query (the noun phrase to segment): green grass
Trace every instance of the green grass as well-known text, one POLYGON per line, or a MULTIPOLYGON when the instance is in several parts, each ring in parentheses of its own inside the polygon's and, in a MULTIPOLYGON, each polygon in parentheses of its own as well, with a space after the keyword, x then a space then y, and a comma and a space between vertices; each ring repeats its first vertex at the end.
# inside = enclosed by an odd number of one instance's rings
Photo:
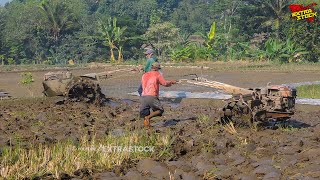
POLYGON ((216 167, 213 168, 209 171, 204 174, 204 179, 216 179, 217 175, 215 174, 220 170, 216 167))
POLYGON ((18 146, 2 148, 0 156, 0 177, 7 179, 15 179, 32 178, 46 174, 53 174, 54 178, 60 178, 61 173, 73 174, 76 170, 84 168, 92 169, 100 171, 109 169, 117 165, 121 165, 122 162, 127 159, 137 159, 149 157, 154 158, 161 158, 164 156, 170 155, 172 140, 171 133, 161 134, 142 129, 130 132, 125 131, 122 135, 109 135, 101 139, 94 139, 90 140, 86 137, 84 137, 77 143, 69 141, 59 142, 55 144, 47 145, 40 144, 36 145, 32 145, 27 149, 18 146), (140 149, 133 150, 136 147, 155 147, 142 152, 140 149), (127 148, 126 150, 110 149, 110 147, 118 147, 127 148), (132 151, 128 148, 132 146, 132 151))
POLYGON ((199 114, 198 117, 198 121, 201 123, 208 123, 210 121, 210 117, 207 115, 203 114, 199 114))
POLYGON ((307 98, 320 99, 320 84, 316 84, 314 85, 305 85, 297 87, 297 93, 298 97, 305 98, 307 98))
POLYGON ((292 125, 280 124, 278 126, 279 130, 283 132, 288 132, 286 133, 291 132, 298 131, 301 129, 293 127, 292 125))

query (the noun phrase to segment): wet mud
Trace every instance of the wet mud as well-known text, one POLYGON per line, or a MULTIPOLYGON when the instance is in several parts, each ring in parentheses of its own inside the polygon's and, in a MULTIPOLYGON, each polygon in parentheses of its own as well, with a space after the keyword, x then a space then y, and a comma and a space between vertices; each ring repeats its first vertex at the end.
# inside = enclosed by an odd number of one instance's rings
MULTIPOLYGON (((71 174, 62 175, 61 179, 180 179, 320 179, 320 106, 297 105, 295 115, 288 121, 281 123, 270 121, 260 130, 256 131, 247 127, 236 127, 236 133, 231 133, 218 123, 220 109, 224 103, 222 100, 204 99, 170 98, 161 98, 165 110, 165 114, 152 120, 152 131, 165 134, 169 129, 172 133, 173 139, 171 150, 172 156, 168 158, 161 158, 133 160, 129 159, 120 165, 108 170, 98 172, 91 169, 80 169, 71 174)), ((0 147, 21 145, 27 148, 32 143, 53 144, 60 141, 69 140, 76 142, 83 136, 98 138, 122 129, 143 129, 143 123, 139 118, 139 98, 126 94, 135 91, 139 84, 139 76, 126 75, 113 78, 102 83, 104 92, 108 98, 104 105, 98 107, 94 105, 80 102, 66 103, 57 103, 60 99, 56 97, 52 98, 41 97, 41 88, 35 87, 35 97, 31 98, 23 88, 7 84, 3 88, 10 92, 15 98, 0 101, 0 147)), ((304 73, 303 77, 297 78, 300 74, 291 74, 290 78, 277 79, 277 73, 264 77, 256 76, 256 83, 252 83, 251 76, 255 73, 234 72, 230 73, 206 71, 202 74, 219 81, 243 87, 261 86, 272 80, 281 83, 289 83, 306 80, 316 80, 315 73, 304 73)), ((209 92, 210 88, 187 86, 178 86, 163 89, 161 90, 204 92, 209 92)), ((178 70, 174 73, 170 68, 166 73, 168 79, 177 79, 189 70, 178 70)), ((35 72, 36 85, 44 72, 35 72)), ((7 73, 4 77, 18 79, 14 73, 7 73)), ((40 179, 53 179, 43 175, 40 179)))

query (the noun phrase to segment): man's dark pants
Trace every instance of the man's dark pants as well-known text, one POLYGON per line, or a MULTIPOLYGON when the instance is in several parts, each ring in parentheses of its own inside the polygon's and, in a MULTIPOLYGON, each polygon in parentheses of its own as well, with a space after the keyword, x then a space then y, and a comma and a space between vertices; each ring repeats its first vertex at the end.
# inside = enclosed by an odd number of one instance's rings
POLYGON ((150 115, 150 109, 152 109, 154 111, 160 110, 160 112, 161 112, 159 116, 161 116, 163 114, 164 110, 162 106, 158 97, 154 96, 141 96, 140 99, 141 103, 140 110, 140 118, 144 118, 146 116, 150 115))

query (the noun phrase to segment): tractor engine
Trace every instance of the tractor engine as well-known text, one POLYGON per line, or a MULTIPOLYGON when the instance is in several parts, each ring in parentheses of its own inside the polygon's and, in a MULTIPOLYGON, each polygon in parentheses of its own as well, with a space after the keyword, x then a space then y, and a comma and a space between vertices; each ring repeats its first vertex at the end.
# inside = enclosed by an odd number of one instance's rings
POLYGON ((263 107, 266 111, 271 113, 272 112, 277 113, 275 112, 282 113, 293 113, 294 111, 295 106, 296 90, 297 89, 285 86, 267 86, 267 87, 259 89, 260 88, 253 89, 249 89, 253 91, 255 98, 261 100, 261 103, 263 107))

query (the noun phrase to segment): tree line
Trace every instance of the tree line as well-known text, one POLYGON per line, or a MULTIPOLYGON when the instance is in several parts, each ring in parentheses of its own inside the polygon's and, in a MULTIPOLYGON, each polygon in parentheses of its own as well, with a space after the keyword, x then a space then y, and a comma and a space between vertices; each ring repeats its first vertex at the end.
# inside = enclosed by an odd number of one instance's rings
MULTIPOLYGON (((70 59, 78 63, 85 63, 97 61, 104 62, 121 62, 129 60, 137 60, 143 58, 142 53, 144 47, 151 46, 155 49, 160 59, 177 62, 208 61, 222 60, 226 61, 239 60, 293 62, 319 62, 320 52, 320 21, 317 16, 312 24, 303 20, 297 21, 291 17, 290 4, 299 4, 303 1, 293 0, 129 0, 14 0, 0 8, 0 61, 2 65, 9 64, 67 64, 70 59)), ((320 0, 306 1, 302 2, 307 5, 315 2, 319 5, 313 7, 316 12, 320 12, 320 0)))

